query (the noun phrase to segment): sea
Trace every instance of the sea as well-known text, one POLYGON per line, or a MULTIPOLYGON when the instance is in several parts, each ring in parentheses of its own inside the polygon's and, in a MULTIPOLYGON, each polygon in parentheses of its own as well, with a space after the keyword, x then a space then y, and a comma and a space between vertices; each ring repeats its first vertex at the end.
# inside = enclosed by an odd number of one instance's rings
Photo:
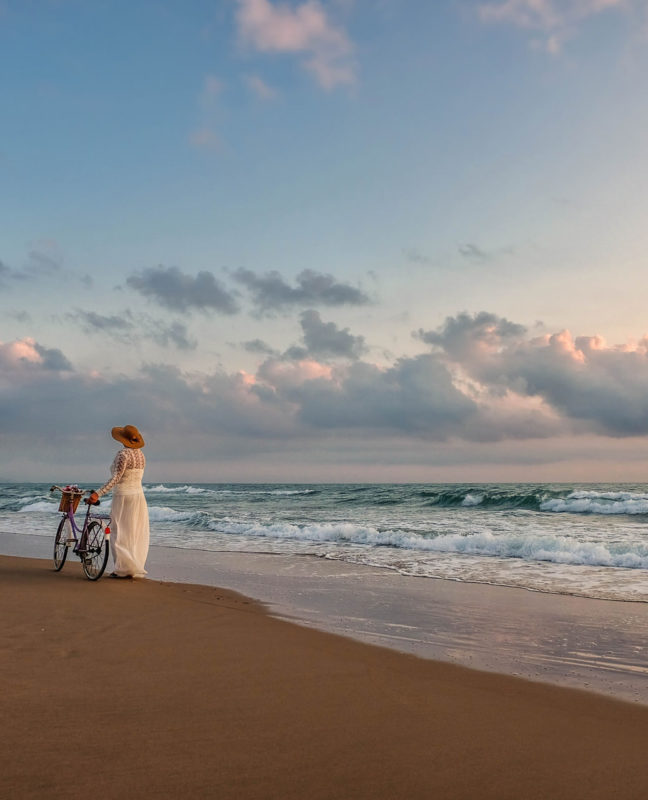
MULTIPOLYGON (((149 508, 152 544, 198 551, 266 553, 327 559, 425 579, 440 579, 519 587, 527 590, 614 600, 648 601, 648 484, 209 484, 147 483, 144 488, 149 508)), ((53 538, 57 523, 58 499, 49 494, 49 485, 28 483, 0 483, 0 533, 53 538)), ((101 503, 104 514, 110 511, 110 497, 101 503)), ((43 542, 44 554, 50 545, 43 542)))

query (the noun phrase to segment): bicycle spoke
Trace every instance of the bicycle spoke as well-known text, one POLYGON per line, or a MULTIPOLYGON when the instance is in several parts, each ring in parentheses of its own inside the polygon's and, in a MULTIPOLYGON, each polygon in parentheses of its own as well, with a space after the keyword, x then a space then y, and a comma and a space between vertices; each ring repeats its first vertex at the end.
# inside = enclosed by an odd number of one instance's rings
POLYGON ((108 556, 108 546, 102 526, 98 521, 93 521, 89 524, 85 533, 86 547, 86 551, 82 560, 83 569, 87 577, 91 580, 96 580, 102 575, 106 565, 108 556))
POLYGON ((64 516, 59 523, 55 538, 53 558, 54 558, 54 567, 56 571, 60 571, 64 565, 67 555, 67 536, 66 519, 64 516))

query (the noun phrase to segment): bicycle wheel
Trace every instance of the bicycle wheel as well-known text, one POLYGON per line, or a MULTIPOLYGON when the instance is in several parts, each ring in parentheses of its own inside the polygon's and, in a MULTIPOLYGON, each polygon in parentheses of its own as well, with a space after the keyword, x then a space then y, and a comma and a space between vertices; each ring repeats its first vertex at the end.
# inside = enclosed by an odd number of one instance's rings
POLYGON ((68 551, 67 541, 68 535, 67 517, 63 517, 60 522, 56 534, 53 555, 55 571, 60 571, 65 563, 68 551))
POLYGON ((82 561, 83 570, 86 576, 90 580, 98 580, 104 572, 107 564, 109 553, 109 541, 106 539, 103 527, 98 521, 91 521, 88 526, 85 537, 85 547, 84 552, 79 553, 82 561))

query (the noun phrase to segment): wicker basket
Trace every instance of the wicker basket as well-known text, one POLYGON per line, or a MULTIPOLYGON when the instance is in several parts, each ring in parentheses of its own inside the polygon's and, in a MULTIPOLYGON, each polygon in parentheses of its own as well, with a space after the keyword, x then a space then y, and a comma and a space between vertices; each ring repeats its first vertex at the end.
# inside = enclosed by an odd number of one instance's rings
POLYGON ((79 493, 63 492, 60 500, 59 511, 64 512, 73 511, 71 512, 76 512, 82 495, 79 493))

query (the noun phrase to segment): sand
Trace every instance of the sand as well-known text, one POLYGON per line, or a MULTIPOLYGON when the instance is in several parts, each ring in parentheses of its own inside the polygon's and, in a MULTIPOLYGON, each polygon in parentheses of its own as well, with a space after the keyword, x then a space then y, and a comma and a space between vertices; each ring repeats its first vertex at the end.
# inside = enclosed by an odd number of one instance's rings
POLYGON ((1 677, 0 794, 3 798, 157 797, 280 798, 516 798, 642 798, 648 796, 648 708, 591 694, 421 659, 292 624, 269 616, 260 605, 236 593, 203 586, 146 581, 86 581, 76 563, 55 574, 50 562, 2 556, 0 562, 1 677))
MULTIPOLYGON (((448 661, 467 667, 598 692, 648 705, 648 603, 612 601, 526 591, 522 589, 402 575, 388 570, 309 556, 206 551, 152 545, 147 562, 150 578, 161 581, 195 583, 239 592, 262 602, 272 615, 337 634, 435 660, 448 661)), ((0 554, 32 558, 49 558, 51 551, 51 536, 0 534, 0 554)))

